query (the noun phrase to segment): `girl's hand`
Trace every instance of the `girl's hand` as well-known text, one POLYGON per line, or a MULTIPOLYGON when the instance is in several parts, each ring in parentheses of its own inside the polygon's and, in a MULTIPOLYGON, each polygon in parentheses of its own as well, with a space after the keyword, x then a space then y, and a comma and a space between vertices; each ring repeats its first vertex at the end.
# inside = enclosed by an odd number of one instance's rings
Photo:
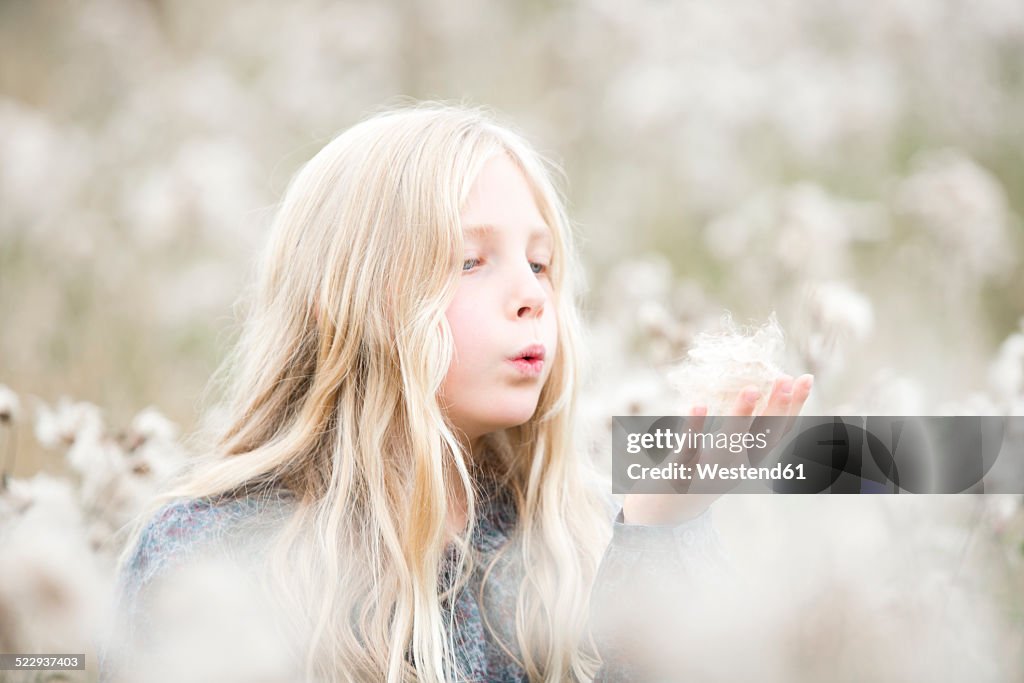
MULTIPOLYGON (((627 494, 624 499, 623 508, 624 521, 628 524, 657 525, 673 525, 696 517, 706 510, 722 493, 707 494, 627 494)), ((768 403, 760 416, 789 416, 785 427, 773 443, 777 443, 790 428, 806 402, 813 383, 813 375, 805 374, 794 380, 790 375, 783 375, 775 381, 768 403)), ((754 419, 754 409, 760 398, 760 391, 752 385, 741 391, 729 415, 754 419)), ((694 431, 701 430, 707 411, 706 406, 694 406, 689 414, 698 419, 694 431)))

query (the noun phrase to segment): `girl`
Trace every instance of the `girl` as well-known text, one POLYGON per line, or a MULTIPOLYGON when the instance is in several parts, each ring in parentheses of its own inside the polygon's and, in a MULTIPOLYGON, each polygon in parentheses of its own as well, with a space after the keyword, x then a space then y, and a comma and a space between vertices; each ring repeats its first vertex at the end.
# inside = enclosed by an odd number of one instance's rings
MULTIPOLYGON (((618 648, 615 636, 591 633, 591 601, 597 614, 615 599, 615 588, 662 560, 679 574, 714 560, 715 541, 704 499, 693 496, 628 496, 622 510, 605 494, 573 439, 583 349, 574 285, 579 271, 569 223, 544 161, 522 138, 476 109, 426 104, 376 114, 333 140, 294 176, 272 228, 253 305, 229 368, 233 380, 227 425, 214 447, 163 497, 122 558, 121 605, 130 638, 145 625, 145 596, 177 568, 232 541, 261 537, 251 531, 265 520, 273 531, 255 554, 265 590, 283 609, 307 679, 326 681, 578 681, 627 679, 639 664, 618 648)), ((795 415, 808 395, 809 378, 781 378, 765 412, 795 415)), ((751 415, 757 395, 741 397, 734 413, 751 415)))

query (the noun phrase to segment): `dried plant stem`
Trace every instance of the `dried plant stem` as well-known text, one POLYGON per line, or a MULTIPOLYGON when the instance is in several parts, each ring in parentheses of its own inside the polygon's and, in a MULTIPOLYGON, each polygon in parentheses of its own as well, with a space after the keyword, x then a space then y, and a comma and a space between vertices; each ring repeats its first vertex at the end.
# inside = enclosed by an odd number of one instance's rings
POLYGON ((9 477, 13 475, 16 459, 17 437, 17 422, 11 421, 6 424, 0 423, 0 427, 7 433, 5 447, 3 450, 3 459, 0 463, 0 492, 7 491, 9 477), (8 453, 10 453, 9 463, 8 462, 8 453))

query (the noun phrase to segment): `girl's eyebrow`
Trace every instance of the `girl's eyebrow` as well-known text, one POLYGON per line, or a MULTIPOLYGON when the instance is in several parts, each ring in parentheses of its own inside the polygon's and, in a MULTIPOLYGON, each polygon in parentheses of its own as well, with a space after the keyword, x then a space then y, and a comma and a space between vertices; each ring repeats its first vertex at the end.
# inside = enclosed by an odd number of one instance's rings
MULTIPOLYGON (((496 233, 502 231, 502 227, 494 224, 473 224, 462 228, 466 237, 477 237, 484 238, 492 236, 496 233)), ((528 228, 530 231, 529 242, 542 241, 550 243, 551 239, 551 230, 545 225, 543 226, 532 226, 528 228)))

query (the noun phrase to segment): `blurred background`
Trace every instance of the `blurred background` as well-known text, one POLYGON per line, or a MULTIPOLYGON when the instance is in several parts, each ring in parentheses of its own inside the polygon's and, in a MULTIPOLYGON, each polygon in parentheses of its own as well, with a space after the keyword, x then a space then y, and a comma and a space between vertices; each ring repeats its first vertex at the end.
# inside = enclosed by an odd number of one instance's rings
MULTIPOLYGON (((99 0, 92 2, 0 2, 0 386, 0 408, 15 406, 1 428, 8 475, 24 481, 38 472, 79 476, 91 459, 70 457, 84 430, 131 454, 147 439, 180 456, 177 437, 193 430, 209 407, 201 394, 235 336, 240 296, 289 177, 335 135, 374 110, 405 98, 459 100, 490 106, 565 169, 570 213, 576 223, 589 280, 585 304, 596 356, 588 412, 593 417, 676 412, 664 375, 727 310, 740 322, 764 323, 774 311, 787 339, 778 363, 788 373, 815 372, 815 391, 807 412, 826 414, 1024 414, 1024 4, 1014 0, 858 2, 545 2, 202 2, 99 0)), ((1015 499, 990 510, 949 512, 951 528, 964 530, 994 518, 998 568, 1020 566, 1015 499)), ((1021 609, 1018 598, 1008 639, 1021 652, 1021 609)), ((1024 585, 1019 571, 1003 575, 1010 595, 1024 585)), ((98 532, 99 539, 127 516, 128 504, 98 532)), ((149 477, 158 464, 135 460, 136 475, 149 477)))
MULTIPOLYGON (((990 383, 989 366, 1024 314, 1021 214, 1024 180, 1024 5, 1013 1, 856 3, 656 2, 354 3, 190 3, 103 0, 89 3, 6 2, 0 10, 0 383, 51 402, 63 394, 99 404, 112 424, 124 426, 139 409, 153 404, 186 430, 197 421, 199 392, 234 337, 233 308, 291 173, 341 130, 398 97, 456 99, 491 106, 565 168, 572 215, 578 225, 590 279, 589 316, 593 323, 641 312, 634 337, 621 340, 645 360, 667 361, 682 354, 694 329, 727 308, 741 320, 763 320, 775 309, 786 332, 799 334, 805 323, 845 328, 847 351, 817 371, 818 389, 830 405, 867 411, 865 388, 876 378, 908 414, 925 413, 975 392, 1013 391, 990 383), (826 284, 823 294, 839 301, 821 321, 799 315, 809 285, 826 284), (656 306, 638 307, 636 301, 658 305, 677 323, 666 346, 651 348, 649 328, 666 318, 656 306)), ((23 432, 17 473, 28 473, 44 455, 23 432)))

